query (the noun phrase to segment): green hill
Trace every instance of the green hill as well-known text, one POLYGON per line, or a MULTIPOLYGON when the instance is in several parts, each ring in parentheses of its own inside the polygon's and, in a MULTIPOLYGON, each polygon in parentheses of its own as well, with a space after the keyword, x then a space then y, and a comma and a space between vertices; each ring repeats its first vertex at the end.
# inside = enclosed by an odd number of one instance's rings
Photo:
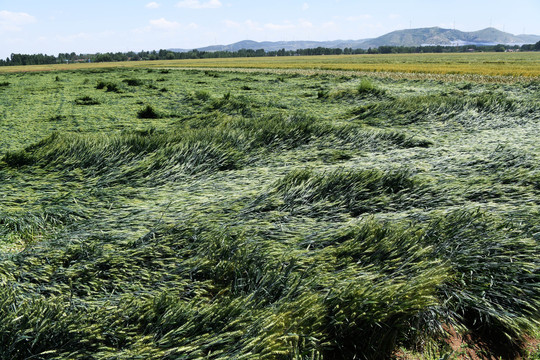
POLYGON ((519 44, 528 43, 533 38, 523 38, 492 28, 488 28, 473 32, 464 32, 459 30, 447 29, 436 27, 424 28, 395 31, 374 39, 367 41, 362 44, 362 48, 385 46, 411 46, 434 45, 483 45, 506 44, 519 44))
MULTIPOLYGON (((365 49, 383 46, 412 46, 435 45, 487 45, 506 44, 510 45, 517 44, 532 44, 540 41, 540 36, 531 34, 515 35, 501 31, 492 27, 472 32, 464 32, 459 30, 436 27, 426 28, 409 29, 394 31, 376 38, 370 39, 324 41, 293 41, 261 42, 246 40, 227 45, 217 45, 197 48, 201 51, 237 51, 243 49, 274 51, 283 49, 292 50, 322 47, 327 48, 361 48, 365 49)), ((189 51, 185 49, 170 49, 178 52, 189 51)))

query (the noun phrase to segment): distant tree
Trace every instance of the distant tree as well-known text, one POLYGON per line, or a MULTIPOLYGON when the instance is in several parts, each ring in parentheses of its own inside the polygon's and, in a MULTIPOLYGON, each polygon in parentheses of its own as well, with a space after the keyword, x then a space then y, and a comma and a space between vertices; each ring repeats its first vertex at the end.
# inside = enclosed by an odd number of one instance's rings
POLYGON ((534 48, 536 51, 540 51, 540 41, 538 41, 534 46, 534 48))
POLYGON ((110 53, 100 54, 99 52, 94 58, 94 62, 109 62, 113 61, 113 58, 110 53))
POLYGON ((377 49, 379 49, 379 53, 384 54, 389 54, 394 52, 395 47, 389 46, 381 46, 377 49))
POLYGON ((504 45, 500 44, 497 45, 492 49, 496 52, 504 52, 506 49, 504 45))

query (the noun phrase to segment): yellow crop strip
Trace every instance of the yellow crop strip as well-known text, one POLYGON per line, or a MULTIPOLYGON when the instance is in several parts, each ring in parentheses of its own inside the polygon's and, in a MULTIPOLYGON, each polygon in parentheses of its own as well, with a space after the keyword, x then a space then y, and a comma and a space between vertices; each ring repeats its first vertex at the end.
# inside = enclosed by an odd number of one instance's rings
POLYGON ((407 54, 307 56, 204 59, 130 62, 69 64, 7 67, 0 68, 0 72, 45 71, 129 67, 211 68, 283 69, 292 69, 318 71, 325 70, 385 73, 459 75, 501 76, 503 77, 540 78, 540 52, 531 52, 527 53, 468 53, 446 54, 407 54))
POLYGON ((479 53, 477 54, 401 54, 379 55, 350 55, 328 56, 311 56, 260 58, 249 58, 182 60, 173 61, 167 65, 178 67, 221 67, 297 69, 326 70, 339 70, 385 72, 425 73, 432 74, 471 74, 493 76, 515 76, 536 77, 540 76, 540 53, 479 53))

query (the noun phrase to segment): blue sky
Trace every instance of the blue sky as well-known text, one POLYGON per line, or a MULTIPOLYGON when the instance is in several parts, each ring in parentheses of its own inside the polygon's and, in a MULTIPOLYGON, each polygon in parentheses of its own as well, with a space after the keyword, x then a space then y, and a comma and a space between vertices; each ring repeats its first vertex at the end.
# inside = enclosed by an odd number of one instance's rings
POLYGON ((61 52, 89 53, 115 51, 158 50, 164 48, 192 48, 218 44, 227 44, 246 39, 261 41, 361 39, 379 36, 394 30, 436 26, 467 31, 479 30, 491 26, 515 34, 527 33, 540 35, 540 0, 428 0, 374 0, 364 1, 342 0, 281 0, 265 1, 231 0, 131 0, 127 1, 103 0, 82 1, 78 0, 0 0, 0 57, 4 58, 13 53, 42 53, 55 55, 61 52))

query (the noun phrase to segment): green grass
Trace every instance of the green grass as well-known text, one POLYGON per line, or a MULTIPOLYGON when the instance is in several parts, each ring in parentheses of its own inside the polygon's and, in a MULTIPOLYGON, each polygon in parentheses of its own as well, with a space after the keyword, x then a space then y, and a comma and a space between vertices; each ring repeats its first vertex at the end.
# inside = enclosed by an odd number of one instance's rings
POLYGON ((449 327, 489 344, 498 344, 508 352, 492 347, 493 355, 508 358, 510 350, 521 351, 522 340, 539 333, 540 290, 538 274, 540 179, 538 137, 539 110, 538 83, 494 84, 386 79, 325 74, 129 69, 93 69, 76 71, 0 75, 0 126, 0 317, 0 359, 387 359, 402 351, 437 358, 450 353, 445 341, 449 327))

